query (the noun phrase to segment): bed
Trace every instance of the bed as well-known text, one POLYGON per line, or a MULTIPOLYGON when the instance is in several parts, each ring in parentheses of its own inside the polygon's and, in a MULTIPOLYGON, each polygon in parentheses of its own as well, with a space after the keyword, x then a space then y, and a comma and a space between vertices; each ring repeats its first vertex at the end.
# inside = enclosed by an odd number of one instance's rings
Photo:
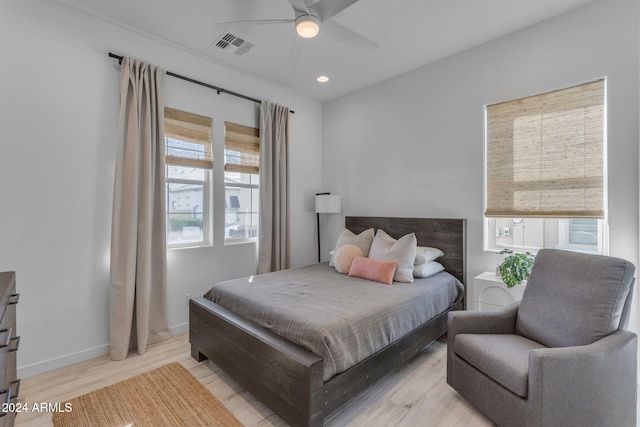
MULTIPOLYGON (((190 301, 190 332, 191 354, 198 361, 210 359, 246 388, 288 423, 295 426, 302 425, 320 426, 344 405, 415 355, 426 346, 446 332, 446 316, 449 311, 465 309, 467 291, 463 291, 463 298, 439 309, 432 318, 409 331, 391 339, 371 355, 358 360, 345 370, 336 366, 336 361, 319 350, 314 352, 278 335, 273 327, 262 327, 239 314, 205 298, 195 298, 190 301)), ((346 217, 345 227, 357 234, 370 228, 382 229, 395 239, 412 232, 416 234, 418 245, 440 248, 446 255, 438 259, 448 273, 460 282, 465 284, 466 220, 458 219, 385 218, 380 217, 346 217)), ((328 268, 324 263, 299 269, 298 274, 314 275, 328 268)), ((268 282, 271 276, 255 276, 268 282)))

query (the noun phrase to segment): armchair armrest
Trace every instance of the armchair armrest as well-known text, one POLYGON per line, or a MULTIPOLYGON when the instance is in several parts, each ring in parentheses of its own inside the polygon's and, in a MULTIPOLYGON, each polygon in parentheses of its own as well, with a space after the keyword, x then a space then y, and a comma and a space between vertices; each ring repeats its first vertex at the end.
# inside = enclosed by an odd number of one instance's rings
POLYGON ((528 420, 531 425, 552 425, 559 420, 568 425, 601 425, 636 426, 637 335, 628 331, 620 330, 589 345, 572 347, 536 349, 529 353, 529 390, 528 394, 532 409, 528 420))
POLYGON ((517 302, 501 310, 491 311, 452 311, 448 313, 448 328, 447 332, 448 338, 452 338, 456 335, 461 333, 480 334, 486 333, 493 334, 511 334, 515 333, 515 329, 519 302, 517 302))

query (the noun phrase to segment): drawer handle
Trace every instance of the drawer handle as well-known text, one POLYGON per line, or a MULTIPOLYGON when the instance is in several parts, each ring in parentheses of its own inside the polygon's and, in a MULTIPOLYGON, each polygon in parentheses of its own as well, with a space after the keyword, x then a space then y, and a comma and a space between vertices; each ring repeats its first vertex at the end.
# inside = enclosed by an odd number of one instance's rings
POLYGON ((9 299, 9 305, 13 305, 18 304, 20 298, 20 294, 18 293, 14 294, 12 294, 9 299))
POLYGON ((6 338, 4 342, 0 343, 0 348, 3 348, 8 346, 10 342, 12 333, 12 328, 7 328, 9 329, 4 329, 0 330, 0 333, 4 333, 6 334, 6 338))
POLYGON ((19 397, 19 393, 20 389, 21 379, 17 379, 17 380, 12 381, 10 387, 11 390, 15 389, 15 393, 12 394, 12 396, 10 396, 10 400, 16 399, 19 397))
POLYGON ((15 342, 15 346, 11 348, 9 348, 8 352, 14 352, 18 350, 19 349, 20 341, 20 336, 18 336, 10 339, 11 342, 15 342))
MULTIPOLYGON (((6 396, 4 401, 4 405, 3 405, 5 408, 8 407, 11 400, 12 395, 11 390, 11 386, 8 387, 0 391, 0 394, 5 394, 6 396)), ((8 412, 2 411, 0 411, 0 417, 2 417, 6 416, 8 412)))

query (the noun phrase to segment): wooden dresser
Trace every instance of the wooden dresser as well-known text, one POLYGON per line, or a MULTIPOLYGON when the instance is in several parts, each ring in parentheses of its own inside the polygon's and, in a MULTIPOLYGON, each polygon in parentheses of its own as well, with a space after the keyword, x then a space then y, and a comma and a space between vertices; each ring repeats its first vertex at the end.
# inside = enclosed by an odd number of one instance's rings
POLYGON ((18 396, 20 382, 17 378, 16 354, 19 345, 20 337, 16 335, 16 306, 20 296, 16 292, 16 287, 15 272, 0 272, 0 311, 1 315, 0 326, 0 406, 0 427, 10 427, 14 425, 16 404, 18 396))

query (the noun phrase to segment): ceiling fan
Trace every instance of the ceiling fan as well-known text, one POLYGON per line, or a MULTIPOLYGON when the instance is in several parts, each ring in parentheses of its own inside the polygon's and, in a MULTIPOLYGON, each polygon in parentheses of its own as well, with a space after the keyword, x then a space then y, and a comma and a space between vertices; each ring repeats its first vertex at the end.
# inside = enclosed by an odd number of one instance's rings
MULTIPOLYGON (((359 0, 289 0, 295 14, 295 18, 289 19, 244 20, 221 22, 215 25, 236 24, 242 23, 255 25, 274 24, 294 24, 298 36, 305 39, 316 37, 319 33, 335 40, 369 51, 373 51, 379 46, 375 42, 355 32, 332 20, 330 18, 357 2, 359 0)), ((294 42, 292 55, 296 63, 303 46, 294 42)))

